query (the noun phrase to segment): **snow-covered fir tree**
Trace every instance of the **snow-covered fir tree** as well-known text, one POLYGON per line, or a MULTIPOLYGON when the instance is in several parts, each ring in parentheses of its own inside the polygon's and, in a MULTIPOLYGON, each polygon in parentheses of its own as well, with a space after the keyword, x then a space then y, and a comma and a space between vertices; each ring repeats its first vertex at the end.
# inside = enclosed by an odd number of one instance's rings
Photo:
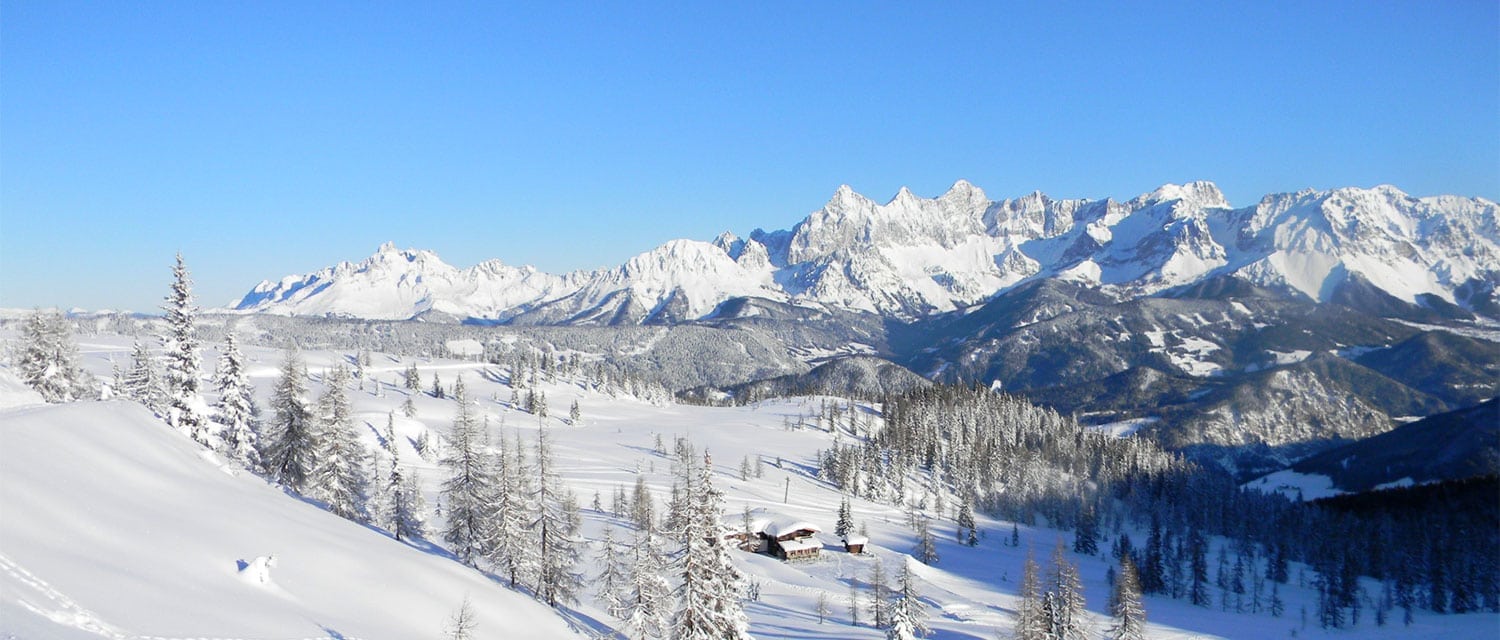
POLYGON ((1032 554, 1028 553, 1024 564, 1020 590, 1020 602, 1017 612, 1013 635, 1016 640, 1049 640, 1048 622, 1045 617, 1042 597, 1039 567, 1032 554))
POLYGON ((225 334, 225 343, 216 368, 214 383, 219 395, 215 403, 213 418, 220 426, 220 451, 228 458, 239 462, 247 468, 255 469, 260 468, 259 447, 257 429, 255 424, 257 411, 253 399, 253 389, 249 383, 245 365, 245 358, 238 346, 235 335, 232 331, 225 334))
POLYGON ((271 479, 300 494, 308 491, 316 462, 317 439, 315 417, 307 399, 306 372, 299 353, 295 349, 287 351, 271 400, 272 419, 265 427, 261 456, 263 464, 271 479))
POLYGON ((1108 637, 1112 640, 1144 640, 1146 614, 1141 600, 1142 596, 1141 588, 1135 566, 1129 555, 1121 557, 1120 570, 1115 581, 1111 614, 1113 619, 1112 625, 1108 631, 1108 637))
POLYGON ((1091 509, 1085 509, 1079 517, 1075 526, 1073 550, 1076 554, 1093 555, 1098 553, 1098 527, 1096 519, 1091 509))
POLYGON ((1211 598, 1208 592, 1207 561, 1207 550, 1208 544, 1201 530, 1194 528, 1189 533, 1187 545, 1190 584, 1187 590, 1190 602, 1196 606, 1207 607, 1211 605, 1211 598))
POLYGON ((911 640, 924 637, 930 632, 928 625, 928 615, 925 604, 921 600, 909 559, 903 559, 901 570, 898 574, 898 586, 893 599, 888 606, 889 610, 889 623, 887 639, 911 640))
POLYGON ((393 435, 393 416, 389 416, 385 440, 389 446, 385 448, 389 459, 388 467, 382 492, 381 509, 383 516, 382 526, 388 529, 397 540, 408 540, 426 537, 426 509, 425 500, 421 492, 419 476, 415 470, 404 470, 401 463, 400 448, 393 435))
POLYGON ((936 542, 932 534, 930 524, 926 516, 918 516, 915 523, 916 527, 917 541, 913 552, 915 557, 924 564, 932 565, 938 562, 939 556, 936 547, 936 542))
MULTIPOLYGON (((490 456, 491 476, 497 481, 491 503, 494 509, 491 536, 486 555, 493 566, 507 577, 511 586, 530 583, 536 572, 536 558, 529 543, 528 527, 531 521, 530 492, 524 452, 517 439, 503 445, 497 455, 490 456)), ((506 441, 502 433, 501 442, 506 441)))
POLYGON ((361 521, 366 519, 365 502, 367 494, 365 462, 367 453, 355 429, 351 404, 348 399, 347 388, 351 379, 347 367, 340 363, 329 368, 324 375, 324 388, 317 405, 317 427, 313 441, 315 445, 315 457, 310 496, 328 503, 330 511, 347 519, 361 521))
POLYGON ((645 483, 645 476, 638 472, 635 478, 630 501, 630 519, 638 529, 655 530, 655 513, 654 500, 645 483))
POLYGON ((853 531, 854 526, 850 504, 847 495, 841 498, 840 505, 838 509, 835 527, 835 535, 841 540, 846 540, 853 531))
POLYGON ((601 569, 594 583, 596 599, 610 616, 623 620, 628 616, 631 587, 629 556, 626 551, 615 538, 615 529, 606 525, 597 556, 597 564, 601 569))
POLYGON ((1061 539, 1054 549, 1052 560, 1051 590, 1047 595, 1046 602, 1050 603, 1048 626, 1052 638, 1059 640, 1085 640, 1086 635, 1084 615, 1085 603, 1082 584, 1077 567, 1067 560, 1061 539))
POLYGON ((410 392, 416 392, 420 390, 421 386, 421 378, 420 373, 415 363, 411 363, 403 372, 403 387, 410 392))
POLYGON ((977 526, 974 517, 971 497, 965 494, 957 518, 957 539, 968 546, 973 547, 978 545, 977 526))
POLYGON ((475 416, 460 376, 455 388, 456 412, 449 438, 449 447, 441 462, 448 470, 449 476, 442 485, 440 494, 446 513, 443 539, 460 561, 472 565, 487 551, 486 546, 492 537, 491 529, 494 519, 492 499, 496 491, 496 481, 492 474, 492 467, 484 451, 488 440, 475 416))
POLYGON ((121 392, 130 399, 140 403, 153 412, 160 412, 162 404, 162 393, 160 387, 160 378, 155 361, 145 343, 138 339, 133 343, 130 368, 124 372, 121 392))
POLYGON ((71 335, 70 326, 59 312, 37 310, 28 315, 22 327, 21 343, 14 359, 16 372, 21 381, 40 394, 45 401, 51 403, 67 402, 95 396, 91 379, 78 365, 77 347, 71 335))
POLYGON ((749 638, 748 620, 742 610, 740 600, 744 591, 742 574, 733 564, 722 536, 722 494, 713 486, 711 460, 706 455, 700 473, 693 473, 691 464, 685 465, 687 502, 695 507, 687 519, 684 534, 684 548, 680 566, 681 583, 678 589, 678 607, 672 623, 672 639, 677 640, 740 640, 749 638))
POLYGON ((630 576, 631 581, 626 604, 626 614, 623 618, 629 634, 636 638, 662 638, 667 636, 672 613, 671 586, 664 572, 666 568, 665 554, 662 548, 662 539, 649 528, 638 528, 635 533, 630 550, 631 560, 630 576))
POLYGON ((535 509, 531 526, 537 559, 537 571, 535 593, 550 606, 574 602, 581 587, 582 579, 574 570, 580 558, 576 509, 576 501, 572 501, 573 509, 568 509, 572 494, 566 494, 555 468, 546 426, 542 424, 537 433, 532 505, 535 509))
POLYGON ((172 289, 163 306, 165 330, 162 337, 165 368, 163 385, 166 401, 165 416, 169 425, 187 434, 200 443, 206 445, 212 444, 211 423, 207 416, 206 406, 200 394, 199 381, 201 367, 196 326, 197 308, 194 304, 189 273, 179 252, 174 268, 172 289))
POLYGON ((408 418, 414 418, 417 414, 417 410, 412 396, 409 392, 400 407, 403 415, 408 418))

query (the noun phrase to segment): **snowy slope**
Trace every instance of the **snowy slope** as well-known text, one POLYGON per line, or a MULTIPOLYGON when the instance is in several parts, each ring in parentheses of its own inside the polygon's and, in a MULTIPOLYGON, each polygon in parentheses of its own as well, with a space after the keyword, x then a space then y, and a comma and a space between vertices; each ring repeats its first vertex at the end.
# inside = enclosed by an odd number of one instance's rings
MULTIPOLYGON (((226 474, 191 443, 135 407, 121 403, 9 408, 0 417, 0 628, 21 638, 200 637, 260 639, 434 637, 466 592, 481 615, 480 638, 536 638, 568 633, 548 610, 443 557, 405 546, 281 494, 251 476, 226 474), (271 587, 246 584, 235 571, 235 561, 276 553, 271 587)), ((814 476, 816 452, 852 432, 836 434, 811 427, 824 402, 847 403, 839 398, 807 397, 729 408, 652 404, 565 376, 538 384, 555 408, 579 402, 583 419, 576 425, 554 415, 543 422, 511 405, 511 370, 479 363, 375 354, 365 382, 349 392, 360 424, 380 425, 409 395, 397 385, 398 373, 415 363, 426 386, 438 375, 448 385, 461 374, 493 433, 532 442, 540 421, 549 427, 560 474, 584 506, 585 577, 598 575, 595 553, 607 525, 620 532, 630 525, 608 513, 611 494, 641 475, 661 507, 673 481, 670 456, 655 453, 656 441, 682 436, 713 455, 716 485, 725 493, 725 522, 733 527, 746 507, 831 530, 840 491, 814 476), (763 460, 761 477, 741 478, 737 469, 743 460, 763 460), (589 508, 597 492, 604 509, 589 508)), ((765 556, 735 552, 734 561, 760 588, 760 599, 745 603, 755 638, 883 638, 863 611, 859 627, 848 624, 850 582, 863 586, 877 558, 891 574, 905 561, 916 540, 900 508, 854 499, 854 520, 869 529, 867 556, 845 554, 830 533, 819 536, 828 548, 818 561, 786 564, 765 556), (813 606, 820 592, 829 598, 832 615, 820 625, 813 606)), ((940 560, 935 566, 913 565, 938 640, 1005 638, 1013 624, 1021 566, 1030 551, 1044 562, 1057 539, 1071 540, 1070 532, 1020 525, 1021 547, 1003 544, 1013 523, 981 516, 983 538, 975 549, 955 543, 951 517, 936 519, 940 560)), ((1496 615, 1419 616, 1411 627, 1376 628, 1367 617, 1356 629, 1328 632, 1300 623, 1295 612, 1316 602, 1311 588, 1286 586, 1287 616, 1224 613, 1152 596, 1145 601, 1153 639, 1301 637, 1422 638, 1484 637, 1496 627, 1496 615)), ((409 446, 420 434, 446 435, 455 403, 417 392, 415 418, 395 417, 403 462, 421 474, 432 506, 443 471, 409 446)), ((1068 553, 1081 570, 1093 630, 1107 629, 1105 575, 1111 559, 1068 553)), ((252 377, 263 407, 283 354, 276 349, 246 348, 252 377)), ((109 371, 109 358, 129 352, 130 337, 90 336, 84 364, 97 375, 109 371)), ((590 586, 569 615, 596 631, 619 625, 601 611, 590 586)), ((305 351, 316 396, 325 367, 345 359, 343 352, 305 351)), ((863 405, 859 411, 864 429, 879 428, 878 407, 863 405)), ((374 447, 374 431, 365 430, 366 444, 374 447)))
POLYGON ((1464 302, 1455 291, 1472 281, 1492 285, 1500 280, 1500 228, 1497 224, 1497 204, 1483 200, 1451 197, 1413 198, 1389 185, 1368 189, 1339 189, 1325 192, 1311 191, 1267 196, 1253 208, 1235 212, 1232 218, 1243 223, 1236 244, 1247 264, 1237 269, 1258 283, 1287 285, 1318 301, 1327 301, 1337 287, 1354 273, 1396 299, 1416 303, 1419 295, 1430 294, 1449 302, 1464 302))
POLYGON ((220 464, 190 440, 170 430, 137 405, 118 402, 10 408, 0 414, 0 636, 26 638, 437 638, 445 621, 468 596, 479 619, 479 638, 559 638, 576 636, 551 610, 447 558, 440 550, 413 548, 288 496, 255 477, 220 464), (258 557, 276 556, 264 583, 253 567, 258 557))
POLYGON ((1038 192, 1012 200, 990 201, 981 189, 961 179, 939 198, 921 198, 905 188, 882 205, 841 185, 832 198, 789 231, 756 231, 744 239, 726 233, 712 243, 676 239, 616 267, 557 276, 491 261, 466 269, 452 268, 427 251, 399 251, 387 244, 369 259, 258 285, 234 306, 241 311, 401 320, 426 314, 539 324, 623 324, 679 322, 701 318, 726 298, 751 297, 910 319, 975 305, 1030 278, 1060 278, 1095 287, 1124 300, 1230 273, 1320 301, 1337 300, 1340 287, 1365 285, 1403 303, 1426 305, 1423 296, 1493 315, 1493 292, 1500 287, 1500 233, 1496 204, 1483 199, 1446 196, 1416 199, 1390 186, 1269 194, 1254 206, 1234 210, 1212 182, 1169 184, 1130 200, 1056 200, 1038 192))

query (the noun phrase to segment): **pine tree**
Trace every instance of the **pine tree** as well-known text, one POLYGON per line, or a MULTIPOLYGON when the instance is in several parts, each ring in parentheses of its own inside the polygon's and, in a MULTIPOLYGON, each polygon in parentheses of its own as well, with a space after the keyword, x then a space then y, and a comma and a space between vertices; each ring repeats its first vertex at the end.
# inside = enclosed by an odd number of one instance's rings
POLYGON ((930 526, 927 518, 923 516, 916 519, 917 541, 914 551, 915 557, 924 564, 931 565, 936 564, 939 559, 935 541, 931 533, 930 526))
POLYGON ((555 470, 545 425, 538 429, 535 462, 536 471, 533 498, 534 518, 531 524, 537 556, 538 571, 535 593, 550 606, 573 602, 581 586, 581 577, 573 571, 579 559, 576 518, 566 506, 572 494, 565 494, 555 470))
POLYGON ((1020 593, 1021 600, 1017 613, 1014 634, 1015 640, 1048 640, 1047 620, 1044 614, 1039 572, 1039 568, 1032 554, 1028 553, 1023 569, 1020 593))
POLYGON ((403 387, 410 392, 415 392, 420 390, 421 386, 421 379, 420 374, 415 363, 411 363, 403 372, 403 387))
POLYGON ((498 454, 491 457, 492 475, 496 480, 495 495, 491 502, 494 508, 493 529, 487 555, 490 561, 508 577, 511 587, 530 582, 536 573, 535 556, 528 541, 532 510, 524 452, 517 440, 509 440, 498 454))
POLYGON ((1269 562, 1267 566, 1267 578, 1277 583, 1284 584, 1289 580, 1288 570, 1287 548, 1285 544, 1278 543, 1275 546, 1269 562))
POLYGON ((859 626, 860 620, 859 616, 861 607, 859 603, 857 581, 852 576, 849 582, 849 613, 851 626, 859 626))
POLYGON ((628 616, 632 582, 627 557, 620 548, 614 536, 614 529, 606 525, 598 556, 597 564, 601 567, 600 574, 595 582, 598 602, 602 604, 608 615, 623 620, 628 616))
POLYGON ((164 307, 165 332, 163 336, 165 369, 163 384, 166 400, 166 418, 169 425, 187 434, 200 444, 211 445, 210 423, 205 414, 205 405, 199 391, 200 363, 195 325, 197 310, 193 303, 190 278, 183 259, 179 252, 173 271, 174 281, 164 307))
POLYGON ((262 461, 271 479, 300 494, 307 492, 314 470, 316 450, 314 418, 305 398, 307 392, 304 368, 299 355, 295 350, 289 350, 283 362, 279 378, 271 400, 273 415, 271 423, 266 425, 266 436, 263 440, 262 461))
POLYGON ((1141 601, 1142 594, 1136 569, 1129 555, 1125 555, 1121 557, 1120 571, 1114 585, 1112 610, 1113 624, 1109 630, 1108 637, 1112 640, 1145 640, 1145 611, 1141 601))
POLYGON ((679 589, 679 606, 673 622, 672 637, 676 640, 748 640, 748 621, 741 608, 740 598, 743 591, 743 575, 732 563, 721 535, 722 497, 711 481, 712 464, 706 457, 700 474, 693 474, 690 465, 685 465, 687 502, 695 506, 687 522, 681 566, 682 583, 679 589))
POLYGON ((77 348, 72 338, 69 326, 60 313, 36 311, 27 317, 22 327, 21 344, 15 359, 15 369, 21 381, 40 394, 45 401, 51 403, 68 402, 94 396, 88 375, 78 366, 77 348))
POLYGON ((868 609, 871 614, 874 627, 879 628, 884 628, 889 624, 888 613, 888 604, 889 594, 888 579, 883 566, 878 557, 872 563, 870 576, 868 582, 868 609))
POLYGON ((916 638, 925 637, 930 631, 927 625, 928 615, 925 604, 921 601, 909 560, 903 559, 901 570, 898 576, 898 588, 890 605, 890 624, 888 638, 916 638))
POLYGON ((841 540, 847 541, 848 536, 852 533, 853 525, 851 509, 849 500, 846 494, 842 499, 838 510, 835 531, 836 536, 841 540))
POLYGON ((336 364, 324 373, 324 390, 319 398, 317 408, 317 428, 313 441, 315 445, 314 467, 310 496, 325 501, 333 513, 349 520, 365 521, 366 479, 364 464, 367 453, 355 430, 352 409, 346 391, 350 378, 347 368, 342 364, 336 364))
POLYGON ((1207 543, 1201 531, 1195 528, 1189 532, 1188 544, 1190 575, 1191 581, 1189 591, 1190 602, 1196 606, 1205 607, 1211 605, 1211 598, 1208 592, 1207 565, 1206 557, 1207 553, 1207 543))
POLYGON ((255 469, 260 467, 259 445, 255 421, 256 410, 253 398, 253 391, 248 381, 244 356, 238 347, 234 332, 228 332, 225 337, 225 345, 219 359, 214 380, 214 384, 218 391, 218 398, 215 404, 214 420, 220 425, 221 451, 226 457, 239 462, 247 468, 255 469))
POLYGON ((495 492, 495 481, 491 474, 491 467, 484 453, 487 438, 476 421, 460 377, 455 393, 457 409, 449 439, 448 455, 441 462, 448 470, 449 476, 442 486, 440 495, 447 510, 443 539, 460 561, 470 565, 476 565, 476 559, 487 551, 486 545, 491 538, 490 528, 492 524, 491 499, 495 492))
POLYGON ((548 405, 545 393, 538 391, 533 394, 533 413, 538 417, 539 422, 545 420, 548 416, 548 405))
POLYGON ((574 399, 569 410, 569 424, 575 426, 579 425, 581 422, 581 409, 576 399, 574 399))
POLYGON ((444 630, 447 640, 471 640, 478 625, 476 616, 472 609, 467 595, 460 608, 454 612, 447 622, 444 630))
POLYGON ((131 359, 131 368, 124 374, 123 391, 128 398, 140 403, 153 412, 160 412, 163 403, 159 380, 159 376, 155 362, 144 343, 138 339, 134 342, 131 359))
POLYGON ((1059 640, 1084 640, 1085 634, 1083 615, 1085 608, 1082 586, 1077 567, 1067 560, 1062 542, 1058 540, 1052 559, 1053 566, 1052 587, 1053 602, 1051 624, 1054 636, 1059 640))
POLYGON ((421 494, 419 476, 413 469, 408 476, 401 468, 399 448, 393 444, 389 452, 391 456, 387 490, 389 497, 390 516, 388 525, 396 540, 407 540, 424 538, 426 534, 425 514, 426 510, 425 500, 421 494))
POLYGON ((1073 545, 1074 552, 1086 555, 1094 555, 1098 553, 1097 536, 1098 538, 1097 523, 1092 510, 1085 510, 1080 516, 1075 529, 1075 537, 1073 545))
MULTIPOLYGON (((898 609, 892 614, 890 625, 886 628, 886 640, 916 640, 919 636, 913 628, 911 621, 907 618, 904 610, 898 609)), ((904 602, 904 599, 898 599, 898 602, 904 602)))
POLYGON ((972 499, 966 494, 961 503, 957 519, 957 537, 958 541, 971 547, 978 546, 977 529, 972 508, 972 499))
POLYGON ((1314 585, 1318 593, 1317 610, 1318 621, 1323 629, 1340 628, 1344 626, 1343 610, 1339 605, 1336 590, 1337 586, 1329 573, 1319 572, 1315 578, 1314 585))
POLYGON ((653 530, 655 525, 653 499, 642 474, 637 473, 634 484, 630 504, 630 511, 631 521, 640 529, 653 530))
POLYGON ((658 638, 667 636, 671 612, 671 586, 663 573, 665 561, 659 538, 649 529, 641 528, 636 531, 631 550, 631 583, 626 605, 627 614, 624 618, 626 626, 633 636, 641 638, 658 638))

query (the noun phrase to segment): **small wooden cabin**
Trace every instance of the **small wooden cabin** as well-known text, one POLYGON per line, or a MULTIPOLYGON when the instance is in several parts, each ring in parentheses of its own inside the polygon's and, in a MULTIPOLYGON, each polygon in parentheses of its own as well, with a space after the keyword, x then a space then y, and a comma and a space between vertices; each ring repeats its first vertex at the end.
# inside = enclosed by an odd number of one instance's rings
POLYGON ((846 552, 853 554, 862 554, 867 543, 869 538, 851 533, 843 539, 846 552))

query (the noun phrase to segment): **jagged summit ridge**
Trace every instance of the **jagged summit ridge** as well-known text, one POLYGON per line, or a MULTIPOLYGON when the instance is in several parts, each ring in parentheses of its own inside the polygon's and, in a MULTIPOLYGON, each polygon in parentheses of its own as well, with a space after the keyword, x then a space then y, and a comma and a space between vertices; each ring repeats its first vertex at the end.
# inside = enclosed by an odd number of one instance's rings
POLYGON ((675 239, 612 268, 555 275, 491 260, 463 270, 444 263, 436 254, 383 244, 371 258, 258 285, 233 307, 245 312, 394 319, 433 317, 541 324, 608 324, 669 323, 702 319, 727 299, 746 297, 825 309, 874 313, 905 320, 971 307, 1026 281, 1050 277, 1089 286, 1118 299, 1129 299, 1226 275, 1321 302, 1347 299, 1351 287, 1415 305, 1447 304, 1492 316, 1500 280, 1500 226, 1495 202, 1449 195, 1416 199, 1391 186, 1271 194, 1249 207, 1233 209, 1216 184, 1204 181, 1165 185, 1126 201, 1053 198, 1041 192, 995 201, 970 182, 960 179, 937 198, 923 198, 904 187, 883 205, 842 184, 824 205, 787 231, 755 231, 743 238, 727 231, 711 242, 675 239))

